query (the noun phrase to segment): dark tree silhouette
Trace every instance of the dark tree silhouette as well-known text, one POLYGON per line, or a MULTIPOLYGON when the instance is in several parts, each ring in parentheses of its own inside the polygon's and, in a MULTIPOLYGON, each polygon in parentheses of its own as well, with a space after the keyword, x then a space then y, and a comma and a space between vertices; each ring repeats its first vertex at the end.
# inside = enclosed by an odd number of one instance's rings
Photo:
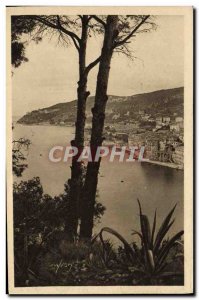
POLYGON ((23 172, 28 166, 28 165, 26 162, 27 157, 26 156, 28 149, 31 143, 30 140, 22 138, 21 138, 17 140, 13 140, 12 157, 12 164, 13 174, 17 176, 17 177, 21 177, 23 172))
MULTIPOLYGON (((72 43, 77 50, 79 61, 79 78, 77 92, 77 114, 75 128, 75 138, 71 142, 71 146, 76 146, 79 150, 78 154, 72 159, 70 186, 70 203, 69 207, 70 213, 70 220, 67 222, 66 233, 68 237, 73 238, 77 233, 78 220, 79 216, 80 198, 83 187, 83 166, 77 159, 81 153, 84 145, 84 133, 86 116, 85 114, 87 97, 91 94, 87 90, 88 73, 103 59, 101 55, 88 64, 86 64, 86 52, 88 39, 93 32, 101 34, 105 32, 106 40, 104 37, 104 42, 108 40, 107 34, 109 33, 110 28, 108 29, 109 24, 106 16, 86 15, 80 15, 72 17, 61 15, 30 15, 28 16, 18 16, 14 17, 13 28, 13 41, 18 40, 20 35, 24 33, 30 33, 33 40, 37 42, 41 40, 44 34, 57 35, 58 41, 68 45, 72 43)), ((133 38, 136 33, 149 31, 154 25, 150 20, 148 16, 118 16, 117 27, 113 37, 110 37, 111 48, 107 50, 107 56, 104 49, 103 52, 105 61, 110 59, 105 68, 109 67, 113 52, 122 53, 133 60, 132 52, 129 46, 129 41, 133 38)), ((96 101, 93 110, 93 130, 91 140, 91 146, 101 145, 105 114, 105 110, 107 98, 106 94, 109 71, 104 71, 101 77, 105 76, 104 83, 101 83, 102 91, 100 97, 100 88, 96 88, 96 101)), ((93 211, 97 182, 97 175, 99 168, 95 164, 89 163, 85 183, 84 194, 81 209, 83 211, 82 220, 82 225, 86 218, 86 212, 90 202, 92 203, 90 212, 88 209, 88 222, 92 225, 91 219, 93 215, 93 211), (88 185, 88 178, 92 177, 93 168, 95 174, 92 180, 94 184, 91 183, 89 190, 85 192, 88 185), (92 189, 91 193, 88 191, 92 189)), ((20 65, 21 61, 26 61, 24 43, 19 50, 20 56, 19 63, 14 64, 15 66, 20 65)), ((17 61, 13 55, 18 51, 12 52, 13 61, 17 61)), ((99 75, 97 85, 100 86, 99 75)), ((116 16, 111 16, 108 18, 113 18, 116 16)), ((103 48, 108 47, 104 44, 103 48)))
POLYGON ((27 34, 32 32, 33 31, 35 27, 35 23, 33 20, 26 18, 22 18, 18 16, 12 16, 11 19, 11 62, 13 66, 15 68, 20 66, 22 62, 27 62, 28 60, 25 55, 25 42, 21 42, 21 37, 23 34, 27 34))
MULTIPOLYGON (((149 16, 127 16, 123 17, 115 16, 108 16, 105 25, 104 23, 105 31, 103 46, 101 54, 101 58, 99 66, 99 70, 97 78, 97 82, 94 106, 92 110, 93 114, 92 125, 92 129, 90 145, 92 149, 92 154, 94 158, 98 146, 101 146, 103 141, 103 132, 104 126, 106 105, 108 100, 107 91, 109 76, 111 61, 114 51, 123 53, 132 58, 128 45, 131 38, 138 32, 145 32, 149 30, 148 24, 155 26, 150 22, 146 22, 149 20, 149 16)), ((92 162, 88 163, 82 199, 84 208, 82 211, 80 234, 81 239, 89 239, 92 237, 93 223, 93 216, 98 178, 98 174, 100 166, 100 159, 96 163, 93 158, 92 162)))
MULTIPOLYGON (((78 52, 79 62, 79 76, 77 92, 77 114, 75 128, 75 138, 71 141, 71 145, 78 147, 79 153, 74 157, 73 157, 71 169, 71 179, 69 180, 71 199, 69 207, 70 207, 70 219, 67 223, 66 233, 71 238, 77 234, 79 197, 83 183, 83 167, 81 163, 77 161, 77 159, 81 153, 84 145, 84 132, 86 116, 85 114, 86 110, 86 100, 90 93, 87 89, 88 73, 100 62, 100 57, 98 57, 88 65, 86 63, 86 58, 87 42, 92 32, 97 33, 101 33, 103 30, 102 24, 98 23, 95 16, 81 15, 73 17, 53 15, 48 16, 44 15, 34 15, 30 16, 21 16, 15 17, 13 25, 13 33, 17 30, 17 39, 19 34, 31 32, 32 39, 37 41, 41 39, 44 34, 57 34, 59 41, 67 45, 72 43, 78 52), (25 30, 26 26, 29 29, 25 30)), ((23 61, 27 60, 24 55, 25 52, 24 43, 17 43, 18 50, 12 52, 12 58, 14 66, 18 66, 23 61)), ((16 44, 12 44, 15 48, 16 44)))

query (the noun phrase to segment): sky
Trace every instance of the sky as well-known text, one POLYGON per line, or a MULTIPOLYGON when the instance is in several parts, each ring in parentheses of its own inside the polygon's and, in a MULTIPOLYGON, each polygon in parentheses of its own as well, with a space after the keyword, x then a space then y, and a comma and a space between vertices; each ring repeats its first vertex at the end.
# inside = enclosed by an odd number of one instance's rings
MULTIPOLYGON (((131 48, 135 57, 134 61, 131 61, 123 55, 115 53, 112 60, 108 88, 108 94, 114 95, 127 96, 139 93, 143 93, 163 89, 179 87, 184 85, 184 27, 183 16, 155 16, 155 22, 157 25, 157 29, 149 33, 138 34, 131 43, 131 48)), ((27 45, 26 50, 26 57, 30 60, 15 69, 12 78, 12 89, 13 115, 19 117, 32 110, 47 107, 62 102, 67 102, 77 98, 78 64, 78 60, 77 51, 72 45, 68 47, 58 44, 56 37, 50 39, 46 37, 38 44, 32 42, 27 45)), ((100 54, 103 39, 96 36, 90 39, 88 46, 87 57, 87 64, 100 54)), ((89 73, 88 84, 88 90, 94 95, 95 91, 98 66, 89 73)))

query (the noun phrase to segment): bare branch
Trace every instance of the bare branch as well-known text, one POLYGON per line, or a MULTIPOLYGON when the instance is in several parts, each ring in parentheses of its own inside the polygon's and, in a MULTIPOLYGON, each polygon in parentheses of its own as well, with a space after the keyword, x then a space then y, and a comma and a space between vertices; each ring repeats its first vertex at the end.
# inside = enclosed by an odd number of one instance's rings
POLYGON ((54 29, 58 29, 57 24, 55 24, 51 22, 46 18, 44 18, 38 15, 34 15, 29 17, 31 18, 38 21, 43 24, 54 29))
POLYGON ((115 42, 114 47, 115 48, 122 45, 128 41, 138 30, 145 22, 150 16, 148 15, 146 16, 145 16, 137 26, 127 35, 124 39, 117 42, 115 42))
POLYGON ((74 32, 68 30, 61 25, 60 21, 59 16, 57 16, 57 20, 56 24, 51 22, 45 18, 44 18, 40 16, 32 16, 32 18, 49 27, 54 29, 62 31, 64 33, 69 36, 72 40, 74 44, 78 51, 79 51, 79 47, 80 39, 74 32))
POLYGON ((114 53, 122 54, 126 56, 126 57, 132 61, 134 61, 136 57, 133 55, 133 51, 130 49, 129 48, 127 43, 125 44, 120 46, 115 49, 114 53))
POLYGON ((78 16, 82 21, 83 17, 82 15, 78 15, 78 16))
POLYGON ((97 16, 95 15, 91 15, 90 18, 92 18, 98 22, 102 25, 103 25, 105 29, 106 26, 106 23, 101 19, 97 16))
POLYGON ((86 67, 85 72, 87 75, 89 73, 92 68, 93 68, 100 62, 101 56, 100 56, 92 62, 86 67))
POLYGON ((58 21, 59 23, 58 22, 59 27, 64 33, 68 35, 72 38, 74 38, 79 44, 80 42, 80 38, 73 32, 68 30, 62 26, 60 20, 59 16, 57 16, 58 21))
POLYGON ((57 21, 58 27, 61 31, 70 36, 77 50, 79 51, 80 47, 79 46, 80 40, 78 36, 74 33, 68 30, 67 30, 63 27, 62 27, 59 16, 57 14, 57 21))

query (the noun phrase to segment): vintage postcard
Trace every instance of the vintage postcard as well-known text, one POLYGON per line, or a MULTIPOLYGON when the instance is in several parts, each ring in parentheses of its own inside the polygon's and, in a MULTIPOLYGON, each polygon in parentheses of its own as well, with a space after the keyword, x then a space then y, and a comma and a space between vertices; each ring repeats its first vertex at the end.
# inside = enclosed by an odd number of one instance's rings
POLYGON ((155 294, 192 294, 194 290, 193 257, 193 7, 21 7, 7 7, 7 236, 8 258, 8 294, 155 294))

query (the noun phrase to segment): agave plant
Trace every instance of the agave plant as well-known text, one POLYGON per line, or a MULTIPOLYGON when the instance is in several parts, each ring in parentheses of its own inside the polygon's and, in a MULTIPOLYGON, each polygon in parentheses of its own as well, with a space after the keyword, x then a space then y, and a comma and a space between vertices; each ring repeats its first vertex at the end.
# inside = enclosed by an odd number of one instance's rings
MULTIPOLYGON (((103 232, 107 232, 115 236, 123 243, 125 251, 131 265, 133 266, 132 271, 140 274, 141 280, 139 281, 144 281, 150 284, 156 284, 161 280, 165 278, 170 279, 175 278, 178 276, 183 277, 183 273, 177 272, 168 272, 168 264, 169 266, 168 257, 171 249, 177 244, 184 232, 183 230, 178 232, 171 239, 166 239, 166 235, 173 224, 175 220, 172 217, 176 207, 176 205, 174 206, 163 221, 159 229, 156 231, 156 210, 155 212, 153 221, 152 228, 151 228, 148 217, 144 214, 142 212, 140 201, 138 200, 139 209, 140 215, 140 225, 141 229, 140 232, 133 230, 133 235, 138 235, 141 241, 141 249, 136 249, 135 247, 131 247, 129 243, 116 231, 110 228, 106 227, 101 229, 100 233, 93 240, 94 242, 98 236, 100 238, 102 245, 105 245, 105 242, 103 238, 103 232)), ((106 250, 104 246, 104 253, 106 250)))
POLYGON ((176 243, 181 237, 184 233, 183 229, 177 233, 170 239, 166 239, 166 235, 176 219, 171 220, 177 204, 174 206, 163 221, 155 236, 156 230, 156 210, 155 213, 152 228, 151 229, 148 217, 142 213, 141 205, 139 200, 138 200, 140 215, 140 222, 141 232, 133 231, 133 234, 140 236, 141 241, 144 259, 143 269, 147 275, 151 278, 157 278, 166 277, 179 276, 183 276, 183 274, 175 272, 176 273, 166 272, 164 271, 168 265, 167 259, 170 251, 176 244, 176 243))

